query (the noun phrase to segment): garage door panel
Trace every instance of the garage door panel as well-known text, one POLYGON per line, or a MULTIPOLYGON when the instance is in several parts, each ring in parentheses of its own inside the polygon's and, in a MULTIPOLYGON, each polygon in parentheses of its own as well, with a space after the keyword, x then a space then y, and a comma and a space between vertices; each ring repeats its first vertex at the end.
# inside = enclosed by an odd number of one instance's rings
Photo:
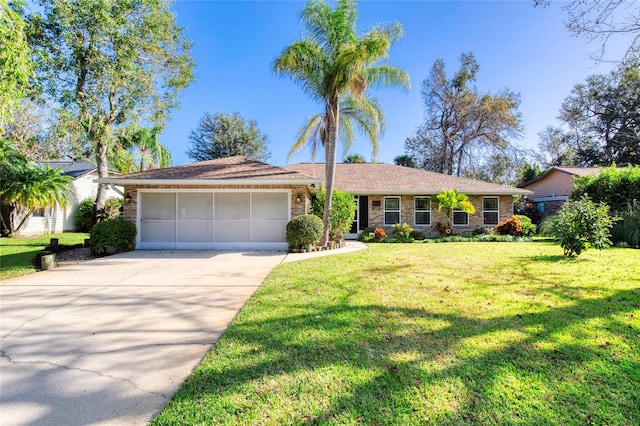
POLYGON ((175 220, 176 216, 176 193, 141 193, 141 199, 142 211, 141 216, 142 220, 175 220))
POLYGON ((254 220, 252 223, 252 233, 251 237, 253 242, 276 242, 285 241, 285 231, 286 221, 276 221, 272 220, 266 221, 254 220))
POLYGON ((176 228, 175 221, 144 220, 141 224, 141 242, 176 242, 176 228))
POLYGON ((216 193, 214 197, 214 214, 215 220, 250 220, 250 193, 216 193))
POLYGON ((255 220, 286 220, 288 216, 288 201, 289 197, 287 193, 253 193, 251 206, 252 210, 251 218, 255 220))
POLYGON ((178 196, 178 218, 185 220, 213 220, 213 193, 180 193, 178 196))
POLYGON ((177 227, 178 242, 213 242, 213 221, 197 220, 190 220, 188 221, 179 221, 177 227))
POLYGON ((250 242, 250 221, 215 221, 214 230, 214 242, 250 242))

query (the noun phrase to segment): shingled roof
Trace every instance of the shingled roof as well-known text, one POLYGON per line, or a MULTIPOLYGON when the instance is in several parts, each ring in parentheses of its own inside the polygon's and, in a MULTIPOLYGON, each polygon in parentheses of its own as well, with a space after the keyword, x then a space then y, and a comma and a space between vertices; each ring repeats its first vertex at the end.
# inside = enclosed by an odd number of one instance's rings
POLYGON ((304 184, 319 183, 319 179, 307 176, 293 170, 289 170, 240 156, 230 157, 182 165, 165 168, 154 169, 115 177, 111 177, 97 180, 101 183, 132 184, 155 184, 172 183, 194 184, 219 183, 235 184, 258 183, 266 184, 274 182, 281 183, 300 183, 304 184))
POLYGON ((48 161, 44 162, 39 162, 35 163, 40 167, 43 168, 47 167, 53 169, 60 168, 65 175, 77 178, 91 172, 96 170, 97 168, 95 164, 91 162, 62 161, 61 161, 48 161))
MULTIPOLYGON (((531 191, 471 179, 463 178, 396 165, 383 163, 337 163, 336 168, 335 187, 339 190, 356 194, 438 194, 444 189, 455 189, 468 195, 530 195, 531 191)), ((282 167, 287 170, 293 171, 324 180, 325 170, 325 163, 300 163, 282 167)))

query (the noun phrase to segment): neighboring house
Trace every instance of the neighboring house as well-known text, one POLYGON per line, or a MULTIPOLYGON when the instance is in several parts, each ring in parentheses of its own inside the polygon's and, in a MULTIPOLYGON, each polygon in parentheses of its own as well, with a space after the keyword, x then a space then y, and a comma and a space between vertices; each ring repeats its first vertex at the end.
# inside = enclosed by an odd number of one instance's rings
POLYGON ((518 185, 519 188, 525 189, 533 191, 533 195, 528 197, 536 206, 540 212, 545 217, 556 214, 564 203, 568 201, 574 188, 574 179, 576 176, 597 175, 600 173, 600 168, 594 167, 553 167, 535 179, 518 185))
MULTIPOLYGON (((40 162, 36 163, 39 167, 60 168, 64 174, 73 178, 73 185, 75 193, 69 206, 63 208, 58 205, 40 210, 35 211, 27 220, 20 231, 20 235, 33 235, 71 231, 75 231, 75 213, 80 202, 87 198, 96 198, 98 186, 96 180, 98 176, 96 165, 90 162, 56 161, 51 162, 40 162)), ((113 189, 109 189, 108 193, 108 197, 122 197, 122 194, 113 189)))
MULTIPOLYGON (((242 157, 232 157, 106 178, 97 181, 124 186, 125 198, 124 217, 135 223, 138 231, 136 245, 140 249, 166 248, 189 249, 207 248, 260 249, 286 249, 285 226, 292 217, 310 212, 312 196, 323 186, 324 164, 301 164, 278 167, 242 157)), ((495 225, 513 215, 513 196, 530 195, 530 191, 387 164, 337 164, 336 188, 358 196, 358 215, 354 223, 353 235, 368 226, 389 226, 397 222, 406 222, 415 227, 432 233, 437 222, 447 220, 447 211, 438 212, 435 195, 445 189, 456 189, 468 195, 478 211, 472 216, 457 211, 454 218, 454 230, 459 231, 495 225)))

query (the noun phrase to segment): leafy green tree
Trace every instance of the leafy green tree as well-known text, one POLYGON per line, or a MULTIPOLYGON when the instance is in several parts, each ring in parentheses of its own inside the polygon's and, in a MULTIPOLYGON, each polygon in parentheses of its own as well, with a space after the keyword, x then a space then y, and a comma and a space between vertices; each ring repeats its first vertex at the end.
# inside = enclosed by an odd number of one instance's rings
MULTIPOLYGON (((342 239, 344 234, 349 232, 354 218, 357 206, 355 198, 352 194, 334 190, 332 208, 330 216, 330 241, 338 241, 342 239)), ((324 211, 327 194, 327 191, 323 188, 317 194, 312 206, 313 214, 321 218, 324 218, 324 211)))
POLYGON ((453 212, 455 209, 459 209, 466 213, 472 214, 475 213, 475 208, 472 203, 468 201, 468 197, 466 194, 460 193, 455 189, 450 190, 444 190, 435 197, 438 199, 438 210, 445 209, 450 211, 451 224, 453 221, 453 212))
POLYGON ((544 173, 544 169, 543 171, 538 164, 525 162, 518 168, 518 177, 517 179, 518 183, 525 183, 533 180, 540 176, 544 173))
POLYGON ((327 195, 324 208, 322 246, 326 245, 329 239, 330 221, 335 175, 337 144, 341 121, 341 103, 353 100, 362 105, 369 103, 365 95, 367 88, 396 86, 409 88, 409 77, 406 72, 386 64, 377 63, 387 57, 391 44, 403 35, 402 25, 376 26, 360 37, 356 30, 357 13, 355 0, 339 0, 334 8, 321 0, 311 0, 303 9, 301 19, 307 29, 307 35, 286 48, 274 62, 273 67, 277 74, 290 76, 297 83, 314 99, 323 104, 325 110, 321 120, 323 124, 319 128, 326 136, 323 140, 325 151, 326 175, 325 179, 327 195))
POLYGON ((255 120, 246 120, 237 113, 230 115, 222 113, 210 114, 206 112, 199 122, 196 129, 192 130, 189 136, 189 148, 186 154, 195 161, 203 161, 240 155, 249 158, 260 161, 265 161, 271 156, 266 146, 268 137, 261 133, 255 120))
MULTIPOLYGON (((180 90, 186 88, 192 80, 193 61, 189 55, 190 43, 184 37, 167 2, 160 0, 102 1, 86 0, 37 0, 39 11, 29 16, 31 44, 40 59, 38 73, 50 95, 78 125, 90 143, 96 159, 99 178, 108 177, 108 154, 116 139, 118 129, 133 123, 149 122, 162 127, 172 109, 177 106, 177 97, 180 90)), ((96 199, 96 209, 101 210, 107 197, 106 187, 100 184, 96 199)))
POLYGON ((593 75, 588 77, 585 83, 576 85, 563 103, 560 112, 560 118, 569 128, 570 143, 576 152, 579 165, 590 166, 608 166, 614 163, 619 165, 640 164, 640 69, 637 63, 624 63, 606 75, 593 75))
POLYGON ((602 169, 598 175, 592 174, 584 176, 577 176, 574 180, 574 190, 571 196, 572 199, 578 199, 587 193, 594 202, 606 203, 614 212, 618 212, 626 208, 627 204, 640 199, 640 166, 629 166, 625 168, 618 169, 614 165, 606 169, 602 169))
POLYGON ((480 158, 487 157, 486 153, 502 152, 510 146, 509 138, 520 136, 523 126, 518 110, 519 96, 507 90, 497 94, 481 93, 473 86, 479 67, 472 52, 460 55, 461 68, 451 77, 446 76, 444 60, 438 60, 434 63, 429 77, 422 82, 422 95, 425 105, 425 121, 415 136, 405 141, 405 153, 413 157, 421 168, 428 170, 451 175, 463 176, 469 167, 480 158))
MULTIPOLYGON (((0 124, 8 122, 12 116, 12 110, 18 101, 24 97, 30 85, 30 81, 34 75, 33 72, 34 66, 30 56, 31 49, 28 43, 25 28, 25 24, 18 10, 21 6, 21 1, 0 0, 0 120, 0 124)), ((0 138, 4 132, 4 128, 0 125, 0 138)))
POLYGON ((344 163, 366 163, 366 161, 362 155, 358 154, 353 154, 349 155, 345 158, 344 163))
POLYGON ((602 249, 611 245, 610 234, 611 229, 616 219, 609 216, 609 206, 604 203, 595 203, 587 197, 583 197, 578 200, 568 202, 564 204, 559 213, 556 223, 555 229, 561 246, 564 250, 565 256, 574 257, 579 255, 592 246, 598 249, 602 249))
POLYGON ((64 175, 60 169, 40 168, 34 163, 30 162, 21 154, 0 139, 2 155, 0 166, 0 203, 3 207, 2 212, 2 232, 9 235, 20 231, 26 220, 35 210, 57 205, 64 207, 70 204, 74 192, 71 177, 64 175), (19 215, 23 216, 18 225, 14 227, 14 221, 19 215))

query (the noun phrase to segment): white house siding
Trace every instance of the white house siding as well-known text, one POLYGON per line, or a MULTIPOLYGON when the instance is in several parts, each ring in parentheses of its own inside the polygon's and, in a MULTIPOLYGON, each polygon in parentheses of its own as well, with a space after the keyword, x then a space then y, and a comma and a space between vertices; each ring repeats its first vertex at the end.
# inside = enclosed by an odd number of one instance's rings
MULTIPOLYGON (((33 216, 28 219, 20 231, 20 235, 35 235, 71 231, 75 231, 75 214, 81 201, 88 198, 96 199, 98 185, 93 181, 98 178, 97 171, 86 174, 75 179, 73 183, 75 194, 72 199, 72 203, 64 209, 57 205, 55 207, 47 208, 42 216, 33 216)), ((120 197, 122 196, 110 188, 107 193, 109 197, 120 197)), ((20 217, 16 223, 19 223, 20 217)))

